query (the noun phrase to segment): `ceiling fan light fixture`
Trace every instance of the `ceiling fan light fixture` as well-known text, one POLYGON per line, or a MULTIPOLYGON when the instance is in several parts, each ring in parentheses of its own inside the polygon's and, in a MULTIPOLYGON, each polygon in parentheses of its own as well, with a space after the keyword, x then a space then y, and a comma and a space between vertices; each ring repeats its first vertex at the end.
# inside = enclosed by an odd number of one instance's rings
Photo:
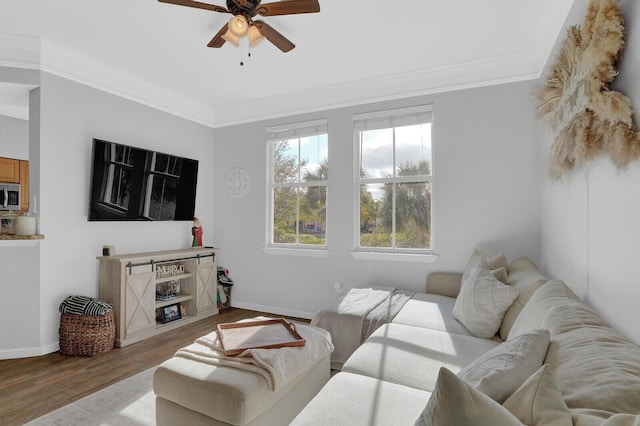
POLYGON ((250 46, 254 46, 261 42, 265 38, 260 32, 257 27, 253 26, 252 25, 249 29, 248 33, 249 41, 250 46))
POLYGON ((236 15, 232 18, 231 18, 228 24, 229 31, 238 38, 246 35, 249 30, 249 26, 246 18, 242 15, 236 15))
POLYGON ((223 33, 221 37, 228 42, 232 43, 233 45, 238 46, 239 42, 239 37, 235 36, 229 29, 224 34, 223 33))

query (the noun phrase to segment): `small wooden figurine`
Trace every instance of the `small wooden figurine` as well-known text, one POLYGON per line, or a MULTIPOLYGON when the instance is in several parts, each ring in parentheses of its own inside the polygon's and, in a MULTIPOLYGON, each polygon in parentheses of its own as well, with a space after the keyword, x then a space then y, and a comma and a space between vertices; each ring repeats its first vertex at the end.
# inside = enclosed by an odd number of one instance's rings
POLYGON ((202 247, 203 245, 202 237, 203 233, 203 230, 199 220, 197 217, 194 217, 194 221, 192 229, 193 240, 192 245, 194 247, 202 247))

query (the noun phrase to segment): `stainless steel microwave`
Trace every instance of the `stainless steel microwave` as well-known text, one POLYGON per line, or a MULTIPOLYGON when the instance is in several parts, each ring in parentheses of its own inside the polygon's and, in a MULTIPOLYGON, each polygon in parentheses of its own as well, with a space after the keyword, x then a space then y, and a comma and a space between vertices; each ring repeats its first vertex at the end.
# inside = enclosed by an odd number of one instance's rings
POLYGON ((5 210, 13 211, 20 210, 21 204, 21 192, 19 184, 9 183, 0 183, 0 210, 7 211, 5 210))

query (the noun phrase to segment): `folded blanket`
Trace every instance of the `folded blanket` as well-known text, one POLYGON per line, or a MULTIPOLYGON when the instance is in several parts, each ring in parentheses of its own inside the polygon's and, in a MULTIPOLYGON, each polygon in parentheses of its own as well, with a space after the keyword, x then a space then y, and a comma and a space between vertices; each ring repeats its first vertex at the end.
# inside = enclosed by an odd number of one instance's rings
MULTIPOLYGON (((258 374, 264 377, 272 390, 276 391, 301 374, 305 373, 321 359, 332 352, 334 348, 331 342, 331 336, 327 331, 302 324, 296 324, 296 330, 306 341, 305 346, 286 347, 275 349, 247 349, 239 355, 234 357, 226 356, 217 330, 196 340, 193 344, 178 350, 175 355, 181 357, 209 364, 240 369, 258 374)), ((264 317, 257 317, 247 321, 273 319, 264 317)))
POLYGON ((395 288, 391 287, 373 287, 369 288, 351 288, 348 293, 338 298, 318 313, 311 321, 311 325, 330 331, 335 349, 331 356, 332 366, 339 368, 360 344, 364 318, 377 306, 387 298, 395 288))
POLYGON ((105 315, 113 310, 112 306, 105 302, 85 296, 73 295, 65 298, 61 303, 59 307, 59 311, 64 314, 72 314, 92 316, 100 316, 105 315))
POLYGON ((360 338, 360 343, 362 343, 376 330, 381 326, 391 321, 411 298, 416 294, 412 291, 400 290, 396 289, 389 294, 385 299, 367 314, 362 323, 362 330, 360 338))

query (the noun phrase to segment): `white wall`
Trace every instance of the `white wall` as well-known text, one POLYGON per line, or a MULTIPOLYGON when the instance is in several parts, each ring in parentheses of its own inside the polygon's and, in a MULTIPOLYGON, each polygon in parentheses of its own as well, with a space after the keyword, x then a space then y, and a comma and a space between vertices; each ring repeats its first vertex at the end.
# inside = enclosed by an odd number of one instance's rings
POLYGON ((6 116, 0 115, 0 157, 13 158, 24 160, 28 160, 29 150, 29 127, 28 120, 24 120, 6 116))
MULTIPOLYGON (((560 182, 551 183, 543 172, 542 176, 541 215, 542 226, 541 243, 541 265, 549 275, 562 279, 581 297, 615 327, 640 344, 640 330, 637 326, 639 318, 637 305, 640 298, 640 289, 636 265, 640 247, 640 161, 633 162, 626 170, 617 170, 605 156, 574 172, 560 182)), ((619 74, 611 88, 620 91, 631 98, 635 112, 640 110, 640 87, 637 83, 640 72, 640 4, 635 0, 624 0, 619 2, 623 8, 626 31, 626 47, 618 66, 619 74)), ((587 2, 576 2, 566 24, 582 24, 587 2)), ((541 139, 543 170, 546 166, 551 139, 545 134, 541 139)), ((636 122, 640 117, 636 114, 636 122)))
POLYGON ((537 261, 539 245, 539 183, 538 128, 531 98, 532 81, 431 95, 397 101, 337 109, 287 118, 215 129, 214 195, 215 199, 214 244, 221 247, 218 262, 228 268, 236 284, 232 291, 232 305, 309 318, 335 296, 334 281, 342 281, 346 289, 357 286, 376 284, 423 291, 427 274, 433 270, 461 271, 475 245, 505 250, 508 257, 529 256, 537 261), (383 262, 352 259, 350 252, 353 248, 353 168, 352 114, 433 102, 435 119, 434 130, 434 239, 438 260, 434 263, 383 262), (327 117, 329 132, 329 197, 327 214, 329 257, 320 258, 265 254, 266 158, 265 128, 269 126, 327 117), (236 200, 227 195, 224 184, 227 172, 236 167, 244 168, 250 178, 250 189, 244 197, 236 200))
POLYGON ((0 338, 0 358, 36 355, 57 350, 59 317, 58 307, 63 298, 71 294, 98 297, 98 260, 103 244, 114 244, 118 253, 149 251, 187 247, 191 241, 191 222, 87 222, 92 144, 93 137, 157 150, 200 160, 196 212, 203 224, 205 245, 212 245, 213 196, 211 186, 213 179, 213 130, 209 128, 98 90, 42 72, 40 84, 39 138, 34 137, 38 145, 30 147, 32 188, 38 197, 38 229, 46 238, 35 249, 10 247, 0 248, 0 270, 12 270, 8 280, 2 279, 0 289, 4 294, 11 294, 11 299, 25 303, 12 318, 15 329, 7 340, 0 338), (35 318, 38 326, 31 324, 35 318))

